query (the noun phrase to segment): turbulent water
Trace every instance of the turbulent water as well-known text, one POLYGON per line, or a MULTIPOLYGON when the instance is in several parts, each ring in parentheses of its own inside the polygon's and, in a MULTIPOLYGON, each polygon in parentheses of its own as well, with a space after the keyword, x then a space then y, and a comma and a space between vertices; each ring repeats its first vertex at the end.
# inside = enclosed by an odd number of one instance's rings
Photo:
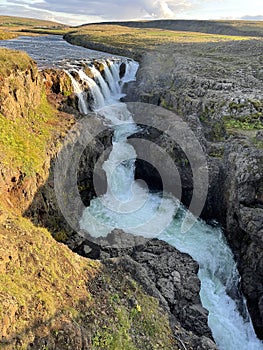
POLYGON ((181 226, 187 211, 176 198, 164 193, 150 193, 134 179, 134 171, 136 155, 135 149, 127 141, 127 137, 136 132, 138 128, 125 104, 119 101, 123 84, 134 79, 138 66, 136 62, 122 58, 114 58, 105 54, 69 45, 60 38, 49 37, 45 38, 25 38, 8 41, 0 45, 25 50, 42 66, 62 66, 72 79, 75 91, 79 98, 79 110, 86 115, 91 108, 110 122, 114 130, 113 147, 108 159, 104 162, 103 167, 107 175, 108 189, 106 194, 91 201, 90 206, 84 210, 80 223, 81 227, 88 230, 90 234, 96 237, 105 236, 114 228, 120 228, 133 234, 142 234, 147 237, 157 236, 184 252, 189 253, 200 265, 199 276, 201 283, 201 299, 204 307, 209 310, 209 325, 212 330, 214 338, 220 350, 258 350, 263 349, 263 344, 256 337, 246 308, 245 301, 239 294, 238 284, 239 277, 232 253, 225 241, 221 228, 215 225, 211 226, 199 219, 187 233, 182 233, 181 226), (104 67, 104 77, 92 63, 87 60, 96 57, 104 67), (83 62, 89 65, 94 75, 93 79, 87 76, 82 67, 83 62), (123 61, 126 66, 125 75, 120 79, 120 65, 123 61), (88 104, 87 97, 86 85, 88 85, 91 97, 88 104), (43 52, 43 44, 47 48, 43 52), (235 300, 230 297, 235 295, 235 300))

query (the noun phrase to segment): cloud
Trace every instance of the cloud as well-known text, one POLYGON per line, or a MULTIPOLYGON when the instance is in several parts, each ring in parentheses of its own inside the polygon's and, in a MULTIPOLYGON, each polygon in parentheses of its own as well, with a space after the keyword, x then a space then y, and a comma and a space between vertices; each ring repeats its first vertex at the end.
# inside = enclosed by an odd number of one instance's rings
MULTIPOLYGON (((55 2, 52 0, 34 0, 34 7, 53 11, 71 13, 93 15, 95 14, 110 19, 110 17, 116 17, 121 18, 129 16, 132 17, 143 13, 155 17, 161 17, 159 16, 168 17, 175 16, 176 12, 181 11, 190 6, 193 1, 189 0, 133 0, 135 1, 127 0, 123 0, 119 1, 115 0, 89 1, 85 0, 77 0, 73 1, 69 0, 56 0, 55 2)), ((23 0, 28 3, 31 0, 23 0)))
MULTIPOLYGON (((56 18, 57 20, 62 18, 75 20, 75 22, 79 22, 84 19, 92 21, 104 21, 132 19, 157 18, 176 18, 176 16, 186 9, 193 8, 195 3, 200 3, 201 0, 133 0, 135 1, 127 0, 106 0, 98 1, 76 0, 75 1, 67 0, 6 0, 6 3, 14 8, 18 6, 22 14, 31 11, 38 14, 42 18, 52 14, 52 17, 56 18), (82 16, 82 18, 78 18, 74 15, 82 16)), ((16 9, 15 14, 19 11, 16 9)))

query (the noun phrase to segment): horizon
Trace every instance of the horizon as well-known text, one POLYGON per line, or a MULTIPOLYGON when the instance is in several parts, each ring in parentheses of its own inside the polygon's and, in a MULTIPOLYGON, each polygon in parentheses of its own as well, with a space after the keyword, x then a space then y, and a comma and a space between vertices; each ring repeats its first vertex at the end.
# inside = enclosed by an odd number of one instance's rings
POLYGON ((179 2, 172 0, 136 0, 131 4, 128 0, 116 1, 103 0, 103 2, 92 1, 89 6, 86 0, 78 0, 74 1, 64 0, 58 0, 55 4, 50 0, 0 0, 0 14, 4 16, 18 17, 52 21, 71 26, 75 26, 92 23, 147 20, 209 20, 215 21, 236 20, 263 21, 263 9, 262 0, 252 0, 248 3, 244 1, 236 0, 208 0, 204 1, 198 0, 184 0, 179 2))

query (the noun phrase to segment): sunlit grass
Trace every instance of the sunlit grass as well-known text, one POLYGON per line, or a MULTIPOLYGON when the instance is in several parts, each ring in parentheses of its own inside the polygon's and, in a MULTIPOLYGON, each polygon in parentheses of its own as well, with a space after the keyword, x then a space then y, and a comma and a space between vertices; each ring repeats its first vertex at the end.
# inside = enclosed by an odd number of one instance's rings
POLYGON ((248 40, 252 37, 244 36, 233 36, 190 32, 167 30, 146 28, 132 28, 116 25, 88 25, 80 28, 66 35, 75 41, 72 42, 80 45, 86 41, 94 43, 102 44, 129 49, 145 50, 146 49, 153 49, 163 44, 178 43, 195 43, 218 42, 233 41, 248 40))
POLYGON ((63 35, 69 30, 68 26, 58 23, 50 21, 41 20, 30 18, 23 18, 7 16, 0 16, 0 40, 10 39, 18 36, 19 35, 29 35, 50 34, 63 35))
POLYGON ((21 51, 5 49, 6 48, 0 48, 0 75, 4 76, 8 76, 12 70, 18 70, 18 69, 23 71, 30 67, 32 63, 32 59, 25 53, 21 51))

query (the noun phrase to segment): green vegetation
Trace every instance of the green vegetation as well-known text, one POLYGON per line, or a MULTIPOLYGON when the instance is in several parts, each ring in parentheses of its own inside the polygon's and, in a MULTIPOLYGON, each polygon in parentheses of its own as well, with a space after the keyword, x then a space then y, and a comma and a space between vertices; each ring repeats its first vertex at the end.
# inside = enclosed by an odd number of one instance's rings
POLYGON ((14 17, 10 16, 0 16, 0 27, 15 27, 19 26, 24 27, 22 26, 33 27, 39 27, 58 28, 62 28, 66 26, 62 24, 55 22, 43 20, 39 20, 34 18, 14 17))
POLYGON ((26 349, 30 338, 28 329, 34 329, 35 333, 44 336, 41 324, 50 325, 59 317, 75 318, 81 311, 79 304, 84 305, 89 304, 91 297, 86 287, 87 280, 94 278, 101 265, 93 260, 92 264, 87 260, 72 254, 66 246, 57 244, 46 229, 37 228, 27 219, 20 217, 16 217, 9 213, 7 218, 3 220, 3 210, 1 210, 0 233, 0 251, 1 255, 0 268, 0 296, 1 300, 0 313, 0 323, 4 322, 1 334, 9 345, 8 349, 26 349), (23 340, 24 347, 15 346, 14 341, 16 334, 23 340))
POLYGON ((63 35, 67 33, 73 29, 71 28, 49 28, 51 29, 45 28, 47 29, 41 28, 28 29, 30 28, 26 29, 22 29, 21 32, 22 35, 38 34, 49 35, 63 35))
POLYGON ((36 173, 41 173, 43 161, 46 155, 47 147, 48 143, 51 139, 52 123, 55 119, 55 111, 47 101, 44 91, 43 90, 41 97, 41 104, 36 108, 31 108, 27 118, 22 118, 10 119, 0 114, 0 148, 5 151, 0 152, 1 163, 7 166, 11 163, 13 168, 21 169, 22 172, 30 176, 36 173))
POLYGON ((262 117, 262 113, 258 112, 253 114, 242 116, 224 116, 223 121, 224 119, 224 124, 227 129, 232 129, 251 130, 256 130, 263 129, 263 123, 260 118, 262 117))
POLYGON ((151 20, 147 21, 137 21, 115 22, 108 22, 104 24, 116 24, 128 27, 139 28, 154 28, 170 30, 177 31, 185 31, 194 32, 215 34, 230 35, 238 35, 259 36, 263 36, 263 25, 262 21, 237 21, 239 20, 231 21, 232 20, 224 21, 194 20, 151 20))
POLYGON ((19 35, 29 35, 50 34, 63 35, 69 30, 68 26, 58 23, 50 21, 41 20, 30 18, 25 18, 6 16, 0 16, 0 40, 10 39, 15 37, 19 35))
POLYGON ((11 71, 15 71, 19 70, 24 71, 28 68, 32 67, 32 60, 26 53, 19 51, 15 50, 11 50, 3 48, 0 48, 0 86, 1 84, 1 79, 2 81, 4 77, 6 77, 10 75, 11 71))
POLYGON ((178 346, 171 332, 168 318, 162 311, 159 306, 159 302, 154 298, 146 295, 142 290, 140 286, 126 274, 124 276, 121 268, 117 268, 113 275, 105 270, 103 275, 97 275, 96 279, 96 283, 102 287, 99 294, 96 287, 92 286, 91 292, 96 296, 96 303, 98 308, 93 315, 91 311, 86 321, 93 323, 93 328, 92 349, 115 350, 123 349, 128 350, 135 350, 142 349, 149 350, 166 349, 178 349, 178 346), (111 286, 111 293, 107 293, 107 286, 111 286), (103 318, 100 317, 103 313, 103 318))
POLYGON ((86 43, 91 42, 97 44, 107 44, 105 45, 131 50, 138 50, 153 49, 162 44, 179 43, 194 43, 217 42, 235 40, 246 40, 251 39, 250 37, 240 36, 232 36, 213 34, 208 34, 193 32, 177 31, 147 28, 131 28, 123 26, 110 24, 91 25, 83 26, 67 34, 66 39, 76 44, 83 45, 86 43))

